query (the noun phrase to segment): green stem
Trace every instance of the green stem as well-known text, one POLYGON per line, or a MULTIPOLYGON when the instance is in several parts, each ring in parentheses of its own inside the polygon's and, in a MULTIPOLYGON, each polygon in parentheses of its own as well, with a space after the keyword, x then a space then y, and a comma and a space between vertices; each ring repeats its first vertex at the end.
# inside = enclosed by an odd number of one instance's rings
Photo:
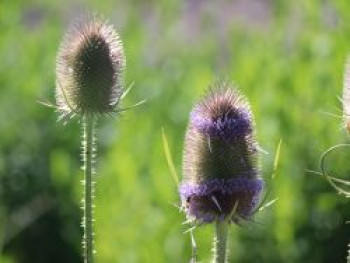
POLYGON ((83 144, 84 175, 84 203, 83 207, 84 211, 83 223, 84 231, 84 237, 83 241, 84 251, 84 263, 92 263, 93 261, 94 242, 93 241, 93 198, 94 192, 93 188, 94 184, 92 176, 93 176, 93 165, 94 129, 94 125, 95 121, 94 116, 90 115, 85 115, 83 119, 83 135, 84 139, 83 144))
POLYGON ((228 226, 229 224, 227 220, 222 220, 224 221, 217 220, 215 224, 216 235, 214 241, 214 263, 224 263, 226 262, 227 252, 227 242, 228 226))

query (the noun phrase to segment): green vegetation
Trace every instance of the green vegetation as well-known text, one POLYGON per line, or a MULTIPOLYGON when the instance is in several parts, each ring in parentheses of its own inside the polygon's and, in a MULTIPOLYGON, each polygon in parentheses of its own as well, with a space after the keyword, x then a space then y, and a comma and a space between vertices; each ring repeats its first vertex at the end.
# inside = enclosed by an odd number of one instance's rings
MULTIPOLYGON (((216 78, 230 79, 244 92, 251 104, 256 119, 257 135, 260 146, 270 154, 261 156, 261 168, 271 191, 270 199, 279 198, 275 204, 257 215, 253 222, 242 227, 232 226, 228 239, 232 262, 344 262, 350 233, 347 221, 350 217, 349 201, 335 192, 324 179, 306 171, 319 169, 319 156, 330 146, 349 141, 341 126, 341 119, 325 115, 323 111, 341 115, 341 104, 337 98, 341 93, 345 59, 350 50, 350 4, 348 0, 324 1, 186 1, 65 1, 36 0, 26 1, 3 1, 0 5, 0 209, 0 263, 73 263, 82 261, 80 220, 83 172, 79 155, 79 124, 74 120, 64 127, 56 122, 57 114, 35 101, 47 99, 54 101, 55 77, 55 59, 61 39, 69 24, 80 18, 85 11, 94 11, 104 15, 118 30, 123 41, 126 55, 126 84, 136 83, 121 105, 125 107, 146 98, 147 103, 123 114, 114 120, 100 121, 98 134, 99 158, 97 169, 95 233, 96 263, 131 262, 188 262, 191 256, 190 234, 182 234, 188 227, 180 224, 186 219, 171 203, 179 203, 177 188, 169 170, 163 149, 162 126, 165 131, 177 173, 181 175, 182 145, 189 112, 193 104, 216 78), (275 152, 282 138, 278 168, 272 181, 275 152)), ((350 173, 349 152, 343 149, 335 152, 327 159, 328 174, 344 178, 350 173)), ((210 262, 213 228, 204 226, 194 231, 200 262, 210 262)))

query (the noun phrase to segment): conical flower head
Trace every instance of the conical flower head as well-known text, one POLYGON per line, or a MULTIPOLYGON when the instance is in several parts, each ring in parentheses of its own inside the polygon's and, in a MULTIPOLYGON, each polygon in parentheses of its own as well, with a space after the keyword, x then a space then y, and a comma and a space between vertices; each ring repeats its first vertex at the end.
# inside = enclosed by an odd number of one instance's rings
POLYGON ((257 204, 264 183, 258 176, 257 158, 258 156, 257 145, 254 138, 254 126, 252 114, 248 103, 240 93, 230 88, 228 83, 216 85, 205 98, 196 105, 191 112, 185 140, 183 163, 183 180, 180 187, 180 195, 188 217, 201 222, 211 222, 215 220, 221 220, 230 215, 235 222, 238 218, 246 219, 250 216, 257 204))
POLYGON ((113 112, 118 104, 122 93, 123 71, 125 65, 125 61, 123 47, 118 35, 113 28, 113 27, 96 19, 93 19, 87 23, 78 25, 68 32, 63 41, 59 50, 57 58, 56 75, 56 96, 58 108, 64 115, 68 115, 73 112, 80 114, 100 114, 113 112))

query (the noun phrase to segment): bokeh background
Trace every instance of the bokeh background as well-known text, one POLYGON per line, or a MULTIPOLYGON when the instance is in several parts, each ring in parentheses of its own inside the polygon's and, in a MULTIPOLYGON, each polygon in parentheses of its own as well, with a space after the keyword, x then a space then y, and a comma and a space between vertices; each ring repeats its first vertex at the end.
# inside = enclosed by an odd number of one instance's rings
MULTIPOLYGON (((270 154, 261 154, 261 170, 270 191, 269 200, 278 198, 277 202, 257 215, 253 222, 240 226, 232 226, 229 234, 230 262, 345 262, 350 230, 346 222, 350 217, 349 201, 338 195, 320 176, 309 174, 307 170, 318 170, 319 156, 330 146, 348 141, 341 118, 325 114, 341 115, 341 104, 338 99, 342 91, 343 69, 346 57, 350 50, 350 2, 346 0, 312 0, 308 1, 256 0, 213 1, 207 0, 118 1, 105 0, 88 1, 2 0, 0 6, 0 263, 69 263, 82 262, 80 245, 82 233, 80 226, 82 187, 80 183, 82 176, 80 154, 80 126, 76 119, 64 126, 57 122, 57 115, 53 110, 37 104, 38 100, 54 100, 55 78, 55 57, 62 38, 69 25, 88 12, 95 12, 107 18, 118 30, 124 43, 127 61, 126 74, 126 85, 135 83, 134 88, 121 105, 128 106, 146 98, 147 103, 116 118, 106 118, 99 122, 96 203, 96 262, 108 263, 121 262, 188 262, 191 256, 190 236, 182 233, 189 227, 182 225, 185 218, 172 203, 179 204, 176 184, 172 179, 164 156, 161 132, 163 126, 167 136, 177 171, 181 177, 182 144, 189 112, 192 106, 205 92, 210 84, 217 79, 231 80, 250 100, 256 119, 258 140, 262 148, 270 154), (275 179, 271 179, 274 157, 279 140, 283 141, 275 179)), ((204 226, 194 231, 198 247, 198 256, 201 262, 210 262, 213 231, 212 226, 204 226)), ((330 156, 327 166, 331 174, 344 178, 350 173, 350 152, 340 149, 330 156)))

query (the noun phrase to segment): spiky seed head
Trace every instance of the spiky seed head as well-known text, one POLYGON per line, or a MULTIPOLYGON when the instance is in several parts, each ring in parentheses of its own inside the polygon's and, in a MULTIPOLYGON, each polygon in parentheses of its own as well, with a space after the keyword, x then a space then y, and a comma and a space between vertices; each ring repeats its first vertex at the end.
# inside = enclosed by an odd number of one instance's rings
POLYGON ((68 115, 74 112, 82 115, 87 114, 102 114, 112 112, 116 109, 122 93, 123 71, 125 64, 125 58, 122 43, 118 35, 112 26, 94 18, 86 22, 73 27, 66 35, 61 45, 57 56, 56 73, 56 98, 59 111, 64 115, 68 115))
POLYGON ((247 219, 259 201, 260 193, 263 187, 263 181, 259 177, 257 161, 258 154, 256 142, 254 138, 254 126, 253 117, 248 103, 244 97, 228 83, 216 83, 202 101, 195 105, 190 115, 190 119, 185 138, 183 165, 183 179, 179 189, 181 198, 188 217, 201 222, 211 222, 218 219, 223 219, 232 214, 232 209, 236 209, 230 219, 237 222, 237 218, 247 219))

